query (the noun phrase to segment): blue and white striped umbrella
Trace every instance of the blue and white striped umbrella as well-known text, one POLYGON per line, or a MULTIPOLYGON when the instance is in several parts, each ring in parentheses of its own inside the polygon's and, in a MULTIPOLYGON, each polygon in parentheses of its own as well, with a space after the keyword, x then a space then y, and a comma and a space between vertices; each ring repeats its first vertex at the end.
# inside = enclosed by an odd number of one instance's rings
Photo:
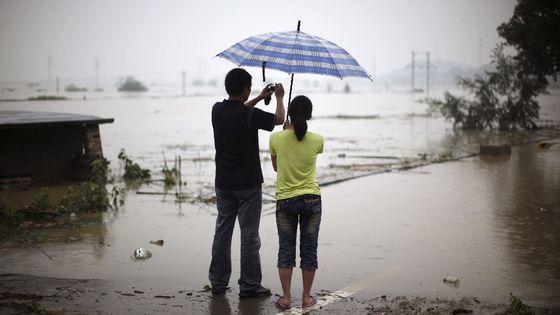
POLYGON ((351 77, 361 77, 371 79, 371 77, 346 50, 331 42, 316 36, 307 34, 298 30, 298 31, 268 33, 250 37, 234 45, 216 56, 225 58, 240 66, 264 67, 262 62, 266 62, 266 68, 282 71, 290 74, 299 73, 305 73, 327 75, 340 78, 351 77))

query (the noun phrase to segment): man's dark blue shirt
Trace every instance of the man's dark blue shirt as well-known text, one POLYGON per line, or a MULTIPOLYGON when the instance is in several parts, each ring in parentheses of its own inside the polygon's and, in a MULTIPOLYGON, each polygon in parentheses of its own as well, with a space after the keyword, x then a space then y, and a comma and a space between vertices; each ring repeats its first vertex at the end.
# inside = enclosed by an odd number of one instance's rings
POLYGON ((215 186, 220 189, 237 190, 255 187, 263 183, 263 177, 261 168, 259 152, 258 129, 273 131, 275 124, 275 115, 256 108, 251 108, 238 101, 225 100, 214 104, 212 111, 212 122, 214 134, 214 142, 216 153, 215 159, 216 169, 215 186))

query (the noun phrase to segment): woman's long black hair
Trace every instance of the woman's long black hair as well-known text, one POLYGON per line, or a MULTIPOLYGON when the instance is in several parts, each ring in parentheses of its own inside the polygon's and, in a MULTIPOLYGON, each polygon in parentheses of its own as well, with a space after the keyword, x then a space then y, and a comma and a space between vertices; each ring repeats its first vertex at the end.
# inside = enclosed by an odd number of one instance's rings
POLYGON ((294 98, 289 105, 288 110, 288 114, 292 123, 294 127, 295 135, 300 142, 304 137, 307 131, 307 120, 311 119, 312 111, 312 102, 305 96, 300 95, 294 98))

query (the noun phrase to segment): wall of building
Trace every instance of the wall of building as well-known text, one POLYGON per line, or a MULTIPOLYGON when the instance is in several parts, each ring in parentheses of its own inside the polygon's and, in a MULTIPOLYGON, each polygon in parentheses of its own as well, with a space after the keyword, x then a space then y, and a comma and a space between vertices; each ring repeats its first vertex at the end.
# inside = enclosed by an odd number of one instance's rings
POLYGON ((5 181, 10 178, 23 178, 30 176, 32 184, 37 184, 70 180, 86 180, 89 175, 89 165, 93 160, 103 157, 98 125, 67 125, 65 126, 54 126, 0 130, 0 177, 5 181))

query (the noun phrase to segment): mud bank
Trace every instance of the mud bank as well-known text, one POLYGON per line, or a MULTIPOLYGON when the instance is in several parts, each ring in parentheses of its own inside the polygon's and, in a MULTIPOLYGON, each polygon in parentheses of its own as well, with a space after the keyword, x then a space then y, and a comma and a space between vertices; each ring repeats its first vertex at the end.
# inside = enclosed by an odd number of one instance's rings
MULTIPOLYGON (((195 291, 158 288, 152 284, 132 283, 116 283, 109 280, 81 279, 63 279, 12 274, 2 274, 0 278, 0 313, 5 314, 152 314, 160 313, 175 314, 276 314, 280 312, 273 304, 277 297, 253 299, 239 299, 233 290, 222 296, 213 296, 206 290, 195 291)), ((495 304, 476 297, 463 298, 459 300, 443 299, 432 297, 399 296, 393 297, 384 295, 379 297, 338 297, 336 302, 305 311, 297 307, 282 313, 285 314, 300 314, 304 313, 315 314, 392 314, 515 314, 509 304, 495 304)), ((536 314, 558 314, 560 308, 533 307, 532 311, 536 314)), ((320 304, 332 296, 331 292, 323 291, 317 295, 320 304)))

